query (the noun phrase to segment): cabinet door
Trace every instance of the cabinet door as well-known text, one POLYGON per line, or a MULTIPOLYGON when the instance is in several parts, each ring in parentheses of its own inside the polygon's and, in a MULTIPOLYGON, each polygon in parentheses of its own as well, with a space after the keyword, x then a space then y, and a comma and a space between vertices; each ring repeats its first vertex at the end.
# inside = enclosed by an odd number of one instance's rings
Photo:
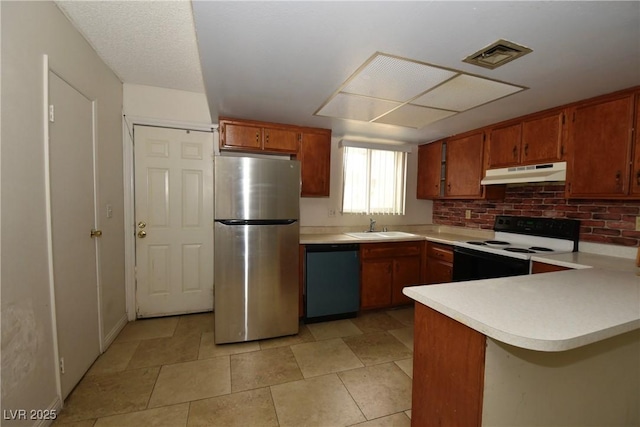
POLYGON ((567 175, 567 195, 572 198, 585 197, 593 198, 598 197, 622 197, 628 193, 629 186, 631 141, 634 99, 633 94, 622 97, 576 107, 572 110, 569 132, 569 140, 572 160, 567 175))
POLYGON ((635 138, 633 151, 634 155, 634 160, 632 165, 631 178, 631 185, 630 194, 636 197, 640 196, 640 93, 636 97, 635 132, 635 138))
POLYGON ((570 270, 571 268, 560 266, 539 262, 534 261, 532 264, 532 274, 536 274, 550 272, 555 272, 567 270, 570 270))
POLYGON ((482 197, 482 188, 480 184, 483 171, 484 135, 482 131, 465 137, 455 138, 447 140, 446 156, 446 187, 445 194, 447 197, 474 198, 478 198, 482 197))
POLYGON ((303 132, 301 137, 300 152, 302 188, 301 195, 304 197, 329 197, 330 193, 330 167, 331 145, 331 131, 320 133, 303 132))
POLYGON ((261 127, 248 124, 226 123, 221 121, 221 147, 242 148, 246 148, 256 150, 262 149, 261 136, 262 131, 261 127))
POLYGON ((519 164, 520 160, 520 152, 522 133, 522 126, 520 123, 513 125, 505 127, 492 129, 489 134, 488 148, 489 156, 488 168, 501 168, 519 164))
POLYGON ((393 277, 393 261, 389 259, 383 259, 379 260, 372 260, 362 261, 361 292, 361 309, 388 307, 391 303, 391 289, 393 277))
POLYGON ((295 154, 298 152, 298 132, 291 129, 269 128, 263 128, 263 134, 264 142, 263 147, 264 151, 275 152, 281 152, 295 154))
POLYGON ((564 112, 560 111, 551 115, 524 121, 522 125, 521 160, 521 164, 532 164, 544 162, 552 162, 561 160, 563 154, 562 143, 562 129, 564 112))
POLYGON ((446 262, 432 258, 427 259, 427 278, 426 283, 431 284, 448 283, 452 281, 452 263, 446 262))
POLYGON ((413 302, 413 300, 402 293, 402 289, 407 286, 417 285, 421 283, 420 278, 421 256, 413 256, 411 257, 399 257, 394 260, 394 264, 393 279, 391 301, 392 305, 408 304, 413 302))
POLYGON ((433 199, 440 196, 441 171, 442 163, 442 151, 443 141, 439 141, 419 146, 418 151, 417 191, 417 199, 433 199))

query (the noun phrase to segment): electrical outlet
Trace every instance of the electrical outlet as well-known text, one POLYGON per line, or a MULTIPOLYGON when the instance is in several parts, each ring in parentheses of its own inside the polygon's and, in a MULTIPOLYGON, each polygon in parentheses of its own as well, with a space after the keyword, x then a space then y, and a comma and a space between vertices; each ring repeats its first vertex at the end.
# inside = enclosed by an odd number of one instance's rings
POLYGON ((636 222, 635 229, 636 231, 640 231, 640 216, 637 216, 636 218, 636 222))
POLYGON ((468 209, 466 210, 465 211, 465 219, 470 219, 471 217, 471 211, 472 210, 468 209))
POLYGON ((329 208, 328 211, 328 217, 335 217, 336 215, 336 210, 334 209, 329 208))

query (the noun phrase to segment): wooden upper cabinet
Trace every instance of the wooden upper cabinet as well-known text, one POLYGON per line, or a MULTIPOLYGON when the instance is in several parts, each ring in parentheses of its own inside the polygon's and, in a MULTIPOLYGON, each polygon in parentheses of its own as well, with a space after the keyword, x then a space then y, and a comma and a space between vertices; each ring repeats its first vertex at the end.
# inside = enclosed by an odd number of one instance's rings
POLYGON ((635 99, 633 94, 626 94, 583 104, 573 107, 569 113, 568 146, 570 157, 568 164, 566 193, 569 198, 619 198, 629 194, 630 183, 633 116, 635 99))
POLYGON ((489 159, 488 168, 500 168, 520 164, 520 157, 522 133, 522 124, 518 123, 512 125, 491 129, 489 133, 488 149, 489 159))
POLYGON ((279 125, 255 121, 234 119, 220 118, 219 122, 220 128, 220 148, 231 150, 290 154, 294 154, 298 153, 299 133, 295 126, 279 125))
POLYGON ((633 162, 631 172, 631 183, 630 194, 635 197, 640 197, 640 94, 636 94, 635 109, 635 130, 633 148, 633 162))
POLYGON ((256 150, 260 150, 262 147, 262 130, 260 126, 243 123, 238 123, 220 119, 220 146, 227 148, 243 148, 256 150))
POLYGON ((441 196, 441 187, 442 157, 443 141, 437 141, 431 143, 419 146, 418 151, 417 182, 417 199, 433 199, 441 196))
POLYGON ((325 129, 255 121, 250 120, 225 118, 221 117, 219 121, 220 131, 220 149, 247 152, 254 152, 290 155, 301 161, 301 197, 329 197, 330 191, 331 130, 325 129))
POLYGON ((483 173, 484 132, 478 132, 448 139, 446 142, 446 178, 445 197, 472 198, 479 198, 483 197, 483 190, 480 183, 483 173))
POLYGON ((276 128, 263 128, 263 151, 275 152, 296 153, 298 152, 299 138, 299 134, 296 130, 276 128))
POLYGON ((564 111, 556 111, 546 114, 533 116, 521 122, 511 124, 490 129, 488 141, 488 168, 496 168, 558 161, 562 159, 564 152, 562 144, 562 131, 564 111))
POLYGON ((523 121, 522 126, 522 137, 520 153, 520 164, 530 164, 550 162, 554 162, 562 160, 565 153, 563 137, 564 110, 537 117, 523 121))
POLYGON ((330 169, 331 147, 331 130, 318 129, 313 131, 308 130, 301 133, 300 149, 298 158, 301 162, 301 172, 302 186, 301 195, 304 197, 329 197, 330 193, 330 169))

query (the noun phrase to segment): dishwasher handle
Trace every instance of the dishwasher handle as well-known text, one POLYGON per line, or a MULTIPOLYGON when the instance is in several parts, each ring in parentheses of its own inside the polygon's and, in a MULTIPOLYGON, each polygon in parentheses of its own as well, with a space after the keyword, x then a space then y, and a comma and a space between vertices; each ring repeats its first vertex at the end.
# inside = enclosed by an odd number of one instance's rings
POLYGON ((306 246, 306 253, 315 252, 332 252, 355 251, 359 251, 359 244, 310 244, 306 246))

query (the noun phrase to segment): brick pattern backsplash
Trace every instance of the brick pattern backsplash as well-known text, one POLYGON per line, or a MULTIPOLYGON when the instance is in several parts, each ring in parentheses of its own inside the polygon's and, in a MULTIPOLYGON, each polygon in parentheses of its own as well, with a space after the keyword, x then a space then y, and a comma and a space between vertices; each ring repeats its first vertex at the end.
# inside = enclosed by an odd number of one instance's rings
POLYGON ((565 188, 564 184, 545 184, 507 185, 505 199, 500 201, 468 200, 435 200, 433 208, 433 220, 435 224, 487 229, 492 229, 496 215, 508 215, 579 219, 581 223, 580 240, 600 243, 630 246, 640 246, 640 232, 635 231, 636 217, 640 215, 640 201, 620 200, 580 200, 566 199, 564 195, 565 188), (471 210, 471 219, 465 219, 465 210, 471 210))

